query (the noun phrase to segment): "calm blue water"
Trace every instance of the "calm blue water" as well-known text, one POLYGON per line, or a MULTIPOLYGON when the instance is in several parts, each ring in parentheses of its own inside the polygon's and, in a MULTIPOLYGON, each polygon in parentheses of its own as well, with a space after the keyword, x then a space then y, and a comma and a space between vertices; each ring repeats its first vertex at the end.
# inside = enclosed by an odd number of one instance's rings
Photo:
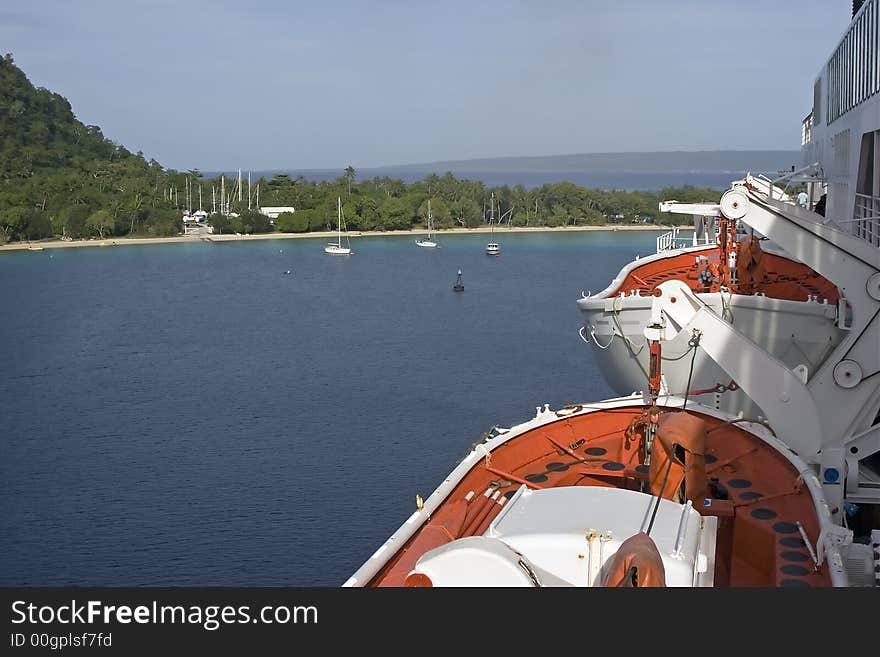
POLYGON ((652 253, 656 232, 585 232, 563 234, 500 235, 502 257, 483 255, 487 235, 442 236, 440 250, 418 249, 410 237, 373 237, 354 239, 352 258, 326 257, 317 239, 79 248, 0 254, 0 401, 2 408, 0 447, 0 585, 340 585, 413 510, 415 493, 427 496, 455 465, 479 434, 496 424, 509 426, 533 417, 535 406, 612 397, 577 334, 580 320, 575 303, 582 290, 600 291, 633 255, 652 253), (462 294, 451 291, 459 267, 466 287, 462 294))

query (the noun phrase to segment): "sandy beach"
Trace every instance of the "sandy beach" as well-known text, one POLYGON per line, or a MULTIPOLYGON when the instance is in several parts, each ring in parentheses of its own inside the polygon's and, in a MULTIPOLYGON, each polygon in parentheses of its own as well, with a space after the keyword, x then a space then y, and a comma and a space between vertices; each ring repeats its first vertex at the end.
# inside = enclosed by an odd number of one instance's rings
MULTIPOLYGON (((102 239, 86 239, 66 241, 59 239, 25 242, 16 242, 0 245, 0 251, 42 250, 48 248, 61 248, 180 243, 260 240, 273 239, 306 239, 310 238, 335 239, 337 235, 336 230, 304 233, 283 233, 279 232, 249 235, 242 234, 198 235, 151 238, 147 237, 139 238, 117 237, 102 239)), ((540 232, 626 231, 648 231, 665 232, 671 230, 671 225, 638 224, 632 225, 606 225, 596 226, 530 227, 507 227, 495 228, 495 232, 501 234, 540 232)), ((344 233, 350 237, 415 236, 426 234, 424 229, 379 231, 349 231, 344 233)), ((436 235, 489 233, 492 229, 487 226, 474 228, 457 228, 435 231, 436 235)), ((693 229, 688 226, 681 226, 683 230, 693 229)))

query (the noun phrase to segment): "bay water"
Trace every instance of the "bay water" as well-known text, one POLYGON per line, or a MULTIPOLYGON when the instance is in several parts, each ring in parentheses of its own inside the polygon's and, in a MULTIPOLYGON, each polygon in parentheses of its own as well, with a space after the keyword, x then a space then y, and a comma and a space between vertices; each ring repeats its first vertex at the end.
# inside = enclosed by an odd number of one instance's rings
POLYGON ((0 585, 222 585, 339 586, 415 509, 415 495, 428 496, 485 430, 526 422, 545 401, 552 407, 613 397, 577 333, 581 324, 576 302, 583 292, 600 291, 634 256, 653 253, 657 231, 595 232, 497 234, 502 256, 485 256, 486 235, 439 235, 440 250, 418 248, 410 236, 352 238, 353 257, 328 257, 317 238, 55 249, 0 254, 0 479, 0 585), (460 268, 466 290, 452 291, 460 268))

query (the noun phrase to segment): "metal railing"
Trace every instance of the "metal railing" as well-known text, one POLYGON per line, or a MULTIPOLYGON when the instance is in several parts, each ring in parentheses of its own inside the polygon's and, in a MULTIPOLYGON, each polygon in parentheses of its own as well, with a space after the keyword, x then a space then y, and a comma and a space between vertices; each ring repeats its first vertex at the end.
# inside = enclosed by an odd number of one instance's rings
POLYGON ((826 123, 830 125, 838 118, 862 102, 880 91, 880 65, 878 65, 878 34, 880 30, 880 0, 866 0, 853 18, 849 28, 826 65, 827 89, 827 106, 826 123))
POLYGON ((670 250, 680 249, 701 244, 711 244, 715 242, 710 237, 708 232, 704 234, 702 240, 698 239, 696 231, 689 237, 679 237, 679 228, 675 227, 672 231, 662 234, 656 238, 656 252, 659 253, 670 250))
POLYGON ((847 222, 852 224, 851 232, 858 237, 876 247, 880 247, 880 197, 856 193, 855 197, 854 214, 853 219, 847 222))
POLYGON ((812 111, 802 122, 802 146, 808 145, 811 141, 811 136, 813 124, 813 116, 812 111))

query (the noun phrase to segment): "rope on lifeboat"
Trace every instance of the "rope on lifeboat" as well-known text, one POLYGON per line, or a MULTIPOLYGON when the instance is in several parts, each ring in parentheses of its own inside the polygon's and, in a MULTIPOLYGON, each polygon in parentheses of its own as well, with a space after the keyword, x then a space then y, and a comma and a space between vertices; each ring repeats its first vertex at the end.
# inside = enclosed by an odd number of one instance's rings
POLYGON ((675 454, 676 448, 680 447, 677 443, 673 443, 671 452, 669 455, 666 471, 659 491, 657 496, 649 523, 645 533, 649 536, 654 523, 659 506, 671 469, 672 464, 675 460, 675 454))
MULTIPOLYGON (((611 336, 608 342, 604 346, 599 342, 595 335, 595 327, 592 325, 590 325, 590 337, 597 347, 604 350, 610 347, 616 335, 612 332, 611 336)), ((588 340, 584 336, 585 327, 583 325, 579 330, 579 334, 582 340, 587 344, 589 344, 588 340)))
POLYGON ((749 422, 761 425, 771 432, 771 433, 775 438, 779 438, 768 421, 762 418, 738 417, 733 419, 725 421, 707 430, 707 434, 722 428, 726 426, 743 422, 749 422))
POLYGON ((692 329, 692 336, 688 342, 693 351, 690 365, 688 378, 684 397, 682 406, 682 410, 686 409, 687 399, 690 393, 690 389, 695 359, 702 334, 698 329, 692 329))

